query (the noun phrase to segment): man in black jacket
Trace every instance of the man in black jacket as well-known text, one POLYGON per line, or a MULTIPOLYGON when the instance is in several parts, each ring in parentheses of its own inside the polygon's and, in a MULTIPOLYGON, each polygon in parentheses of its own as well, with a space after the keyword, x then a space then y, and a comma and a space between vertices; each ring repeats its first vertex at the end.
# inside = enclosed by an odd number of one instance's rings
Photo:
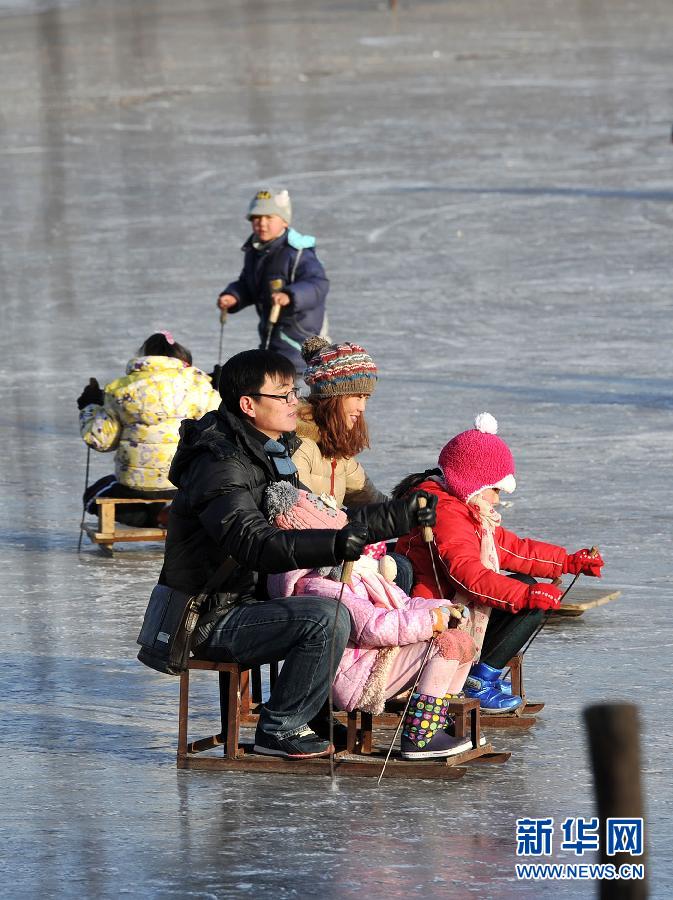
POLYGON ((285 660, 271 695, 262 707, 255 739, 255 751, 294 759, 328 755, 331 745, 311 729, 328 694, 330 643, 333 637, 335 660, 339 660, 350 634, 349 612, 329 598, 307 597, 268 599, 263 575, 296 569, 329 566, 358 558, 367 543, 406 533, 418 524, 434 524, 434 505, 419 511, 416 492, 411 500, 392 501, 359 509, 356 518, 341 530, 281 530, 269 524, 263 512, 264 491, 270 483, 280 480, 298 481, 291 454, 298 442, 294 433, 297 415, 294 365, 275 352, 252 350, 237 354, 224 365, 220 378, 221 406, 198 421, 187 420, 181 425, 180 442, 168 477, 179 490, 170 509, 164 563, 159 582, 188 593, 196 593, 206 585, 226 557, 234 558, 238 566, 212 598, 210 608, 200 616, 194 639, 195 654, 202 659, 234 660, 246 665, 285 660))

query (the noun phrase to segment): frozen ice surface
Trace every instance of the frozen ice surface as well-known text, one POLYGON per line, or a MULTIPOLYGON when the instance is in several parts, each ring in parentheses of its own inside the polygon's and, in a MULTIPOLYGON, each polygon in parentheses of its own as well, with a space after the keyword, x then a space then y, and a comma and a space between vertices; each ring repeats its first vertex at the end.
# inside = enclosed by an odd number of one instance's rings
MULTIPOLYGON (((592 883, 517 883, 514 878, 516 817, 591 816, 594 808, 580 710, 590 702, 634 699, 641 708, 652 896, 668 898, 673 880, 668 759, 671 739, 671 470, 673 397, 671 259, 673 212, 670 71, 673 8, 667 0, 599 0, 574 5, 560 0, 401 0, 396 15, 382 2, 117 0, 113 3, 0 0, 3 141, 0 156, 3 366, 0 378, 3 610, 2 883, 5 896, 111 897, 588 897, 592 883), (514 752, 508 765, 473 770, 460 783, 395 782, 378 791, 369 780, 342 780, 335 795, 325 781, 176 772, 177 684, 136 663, 134 640, 161 558, 131 549, 113 561, 75 550, 86 453, 78 437, 74 399, 90 374, 109 381, 153 329, 169 327, 207 370, 216 360, 219 334, 214 297, 240 267, 245 205, 254 188, 268 180, 291 189, 297 228, 315 234, 331 280, 332 336, 361 340, 380 364, 381 381, 368 410, 374 450, 365 458, 370 475, 385 490, 406 472, 433 464, 441 444, 485 409, 495 414, 517 460, 519 486, 504 521, 517 531, 579 547, 599 543, 607 560, 605 582, 623 589, 623 599, 544 633, 528 657, 528 691, 548 701, 537 727, 528 734, 494 732, 495 743, 514 752)), ((227 355, 252 345, 255 325, 251 312, 230 318, 224 334, 227 355)), ((195 691, 195 711, 203 722, 216 715, 215 686, 204 678, 195 691)), ((110 471, 110 458, 94 458, 91 478, 110 471)))

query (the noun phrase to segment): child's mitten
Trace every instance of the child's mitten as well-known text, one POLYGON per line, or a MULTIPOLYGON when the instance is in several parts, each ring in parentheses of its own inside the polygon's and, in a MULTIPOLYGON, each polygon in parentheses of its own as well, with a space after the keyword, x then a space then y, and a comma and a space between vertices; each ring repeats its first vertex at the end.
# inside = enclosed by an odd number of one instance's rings
POLYGON ((574 553, 567 556, 564 567, 564 573, 575 574, 582 574, 593 577, 601 577, 601 569, 604 565, 604 561, 596 548, 590 549, 582 549, 574 553))
POLYGON ((552 584, 541 584, 531 585, 528 590, 528 607, 546 610, 558 608, 564 591, 552 584))

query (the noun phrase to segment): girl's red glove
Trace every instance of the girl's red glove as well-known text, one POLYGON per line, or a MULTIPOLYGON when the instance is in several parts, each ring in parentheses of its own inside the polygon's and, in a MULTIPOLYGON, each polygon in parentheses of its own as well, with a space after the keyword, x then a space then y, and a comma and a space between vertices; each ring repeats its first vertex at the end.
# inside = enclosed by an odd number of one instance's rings
POLYGON ((601 577, 601 569, 604 565, 604 561, 597 550, 583 549, 567 556, 564 567, 564 573, 575 574, 573 575, 582 574, 593 577, 601 577))
POLYGON ((531 585, 528 590, 528 607, 546 610, 559 608, 563 591, 555 585, 546 583, 531 585))

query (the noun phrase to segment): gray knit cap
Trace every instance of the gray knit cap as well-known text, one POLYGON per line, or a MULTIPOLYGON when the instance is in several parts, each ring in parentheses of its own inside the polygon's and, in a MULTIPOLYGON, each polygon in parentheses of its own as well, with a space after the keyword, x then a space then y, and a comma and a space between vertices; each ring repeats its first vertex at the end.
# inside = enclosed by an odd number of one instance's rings
POLYGON ((290 197, 288 191, 284 189, 265 188, 257 191, 250 203, 247 216, 250 220, 253 216, 272 215, 278 215, 290 226, 292 215, 292 209, 290 197))

